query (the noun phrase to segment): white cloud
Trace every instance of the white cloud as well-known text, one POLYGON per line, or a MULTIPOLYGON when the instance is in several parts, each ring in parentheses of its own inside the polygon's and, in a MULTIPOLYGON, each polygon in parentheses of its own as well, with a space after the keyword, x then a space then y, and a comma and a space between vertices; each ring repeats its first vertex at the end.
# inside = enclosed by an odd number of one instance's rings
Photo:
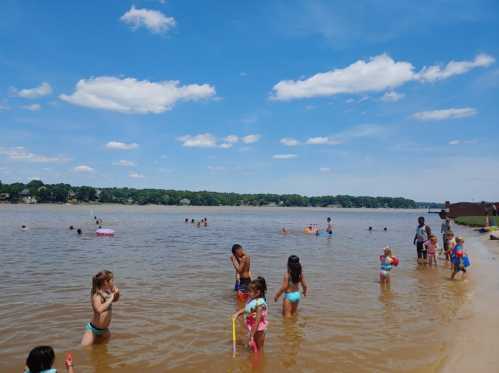
POLYGON ((220 146, 220 148, 225 149, 229 149, 233 147, 233 144, 231 143, 222 143, 220 146))
POLYGON ((104 146, 108 149, 115 150, 132 150, 137 148, 140 146, 136 143, 126 143, 115 141, 110 141, 104 146))
POLYGON ((195 101, 215 96, 215 88, 208 84, 193 84, 181 86, 179 81, 169 81, 151 82, 146 80, 140 81, 133 78, 119 78, 107 76, 93 78, 80 80, 77 84, 75 92, 70 95, 59 95, 60 99, 75 105, 97 109, 101 109, 131 114, 161 113, 172 109, 178 101, 195 101))
POLYGON ((134 167, 136 164, 134 162, 127 160, 120 160, 117 162, 113 162, 113 165, 117 166, 128 167, 134 167))
POLYGON ((331 172, 331 168, 326 167, 322 167, 318 170, 323 173, 327 173, 331 172))
POLYGON ((493 57, 483 54, 479 55, 472 61, 451 61, 443 68, 436 66, 425 67, 417 74, 414 67, 411 63, 403 61, 396 61, 386 54, 382 54, 371 58, 367 61, 359 60, 344 68, 333 69, 324 73, 318 73, 306 79, 296 80, 286 80, 278 82, 273 88, 273 94, 271 98, 277 100, 288 100, 326 96, 332 96, 337 94, 348 93, 352 94, 387 90, 391 90, 411 81, 418 81, 423 82, 440 80, 448 78, 454 75, 462 74, 474 68, 481 67, 487 67, 495 61, 493 57))
POLYGON ((442 67, 438 65, 434 65, 429 67, 424 67, 418 74, 418 80, 432 82, 445 79, 455 75, 461 75, 475 68, 482 67, 487 67, 494 63, 495 59, 491 56, 486 54, 478 54, 473 61, 450 61, 446 66, 442 67))
POLYGON ((252 134, 245 136, 241 138, 241 141, 246 144, 249 144, 254 143, 259 141, 261 137, 259 134, 252 134))
POLYGON ((412 117, 418 120, 426 121, 437 120, 435 121, 450 119, 456 119, 474 116, 478 112, 473 108, 465 107, 467 108, 453 108, 438 110, 418 112, 413 114, 412 117))
POLYGON ((396 92, 394 91, 388 91, 390 92, 386 92, 382 97, 381 100, 385 102, 396 102, 400 100, 405 97, 405 94, 396 92))
POLYGON ((299 141, 293 138, 289 138, 285 137, 287 138, 282 138, 280 141, 281 144, 288 146, 295 146, 299 145, 299 141))
POLYGON ((0 155, 7 156, 8 159, 16 161, 24 161, 36 163, 49 163, 64 162, 69 160, 65 157, 55 156, 48 156, 37 154, 32 153, 27 149, 23 147, 4 148, 0 147, 0 155))
POLYGON ((297 158, 297 155, 295 154, 276 154, 271 158, 278 160, 285 160, 297 158))
POLYGON ((135 172, 130 172, 128 176, 131 178, 143 178, 146 177, 142 174, 135 172))
POLYGON ((235 135, 229 135, 224 138, 224 140, 225 142, 233 144, 233 143, 237 143, 239 140, 239 136, 235 135))
POLYGON ((307 139, 306 144, 311 145, 337 145, 342 143, 342 141, 336 138, 326 137, 321 136, 317 137, 314 137, 307 139))
POLYGON ((25 105, 21 106, 21 108, 26 110, 33 111, 37 111, 41 109, 41 105, 39 104, 33 104, 29 105, 25 105))
POLYGON ((132 6, 120 19, 121 21, 130 26, 135 30, 141 27, 144 27, 154 33, 163 33, 175 27, 176 23, 175 19, 166 15, 159 11, 147 9, 139 9, 132 6))
POLYGON ((476 140, 462 140, 457 139, 449 141, 449 145, 460 145, 476 144, 479 142, 476 140))
POLYGON ((52 88, 49 83, 43 82, 40 86, 33 88, 27 89, 23 89, 18 91, 14 90, 15 95, 22 98, 33 99, 39 98, 45 96, 46 96, 52 93, 52 88))
POLYGON ((209 148, 216 147, 217 143, 216 139, 213 135, 208 133, 203 133, 205 134, 200 134, 192 136, 190 135, 186 135, 178 138, 178 141, 182 142, 184 147, 192 147, 209 148))
POLYGON ((80 166, 76 166, 73 170, 74 172, 83 173, 89 173, 94 172, 94 169, 91 167, 87 165, 78 165, 80 166))
POLYGON ((450 142, 449 140, 449 145, 457 145, 461 144, 461 141, 459 140, 451 140, 450 142))

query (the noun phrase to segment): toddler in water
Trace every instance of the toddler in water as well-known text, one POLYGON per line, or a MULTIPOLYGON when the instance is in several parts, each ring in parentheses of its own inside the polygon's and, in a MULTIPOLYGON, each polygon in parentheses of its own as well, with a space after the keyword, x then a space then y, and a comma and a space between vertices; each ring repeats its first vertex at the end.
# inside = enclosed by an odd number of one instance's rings
POLYGON ((292 255, 288 258, 287 271, 284 276, 281 288, 274 297, 274 301, 277 302, 280 296, 285 292, 282 309, 282 313, 286 318, 296 314, 298 305, 301 297, 299 286, 301 284, 303 291, 303 295, 306 296, 307 292, 307 286, 302 271, 302 267, 298 257, 296 255, 292 255))
POLYGON ((431 267, 433 262, 437 267, 437 256, 436 258, 438 247, 438 240, 436 236, 434 235, 430 235, 429 240, 428 240, 424 243, 424 247, 427 251, 427 252, 428 263, 431 267))
POLYGON ((380 284, 384 286, 389 286, 390 284, 390 272, 392 268, 392 266, 396 264, 396 260, 395 259, 392 255, 392 251, 390 247, 385 247, 384 250, 384 254, 380 256, 381 267, 380 270, 380 284))
POLYGON ((447 245, 445 253, 446 259, 448 262, 450 259, 452 250, 453 250, 456 245, 456 241, 454 237, 454 233, 452 231, 448 231, 446 235, 447 239, 447 245))
MULTIPOLYGON (((55 359, 55 354, 53 348, 49 346, 38 346, 31 350, 26 361, 26 366, 25 373, 55 373, 58 371, 52 367, 55 359)), ((72 355, 68 354, 65 361, 65 365, 68 373, 74 373, 72 355)))
POLYGON ((456 244, 451 253, 451 260, 453 265, 453 269, 451 277, 451 281, 455 278, 456 274, 462 271, 464 276, 467 272, 466 268, 465 259, 466 255, 464 252, 464 239, 460 237, 456 237, 456 244))
POLYGON ((85 327, 85 332, 82 339, 81 344, 85 346, 91 345, 100 340, 108 339, 110 336, 110 332, 108 328, 111 322, 112 316, 112 303, 118 301, 120 296, 119 289, 113 285, 113 273, 110 271, 104 270, 95 275, 92 279, 91 299, 91 303, 93 310, 93 318, 85 327))
POLYGON ((265 279, 261 277, 258 277, 249 284, 249 299, 244 308, 240 310, 233 315, 233 319, 236 319, 244 313, 246 327, 248 328, 249 334, 249 347, 255 352, 263 350, 265 339, 265 331, 268 326, 267 313, 268 315, 268 307, 266 301, 265 294, 267 290, 265 279))

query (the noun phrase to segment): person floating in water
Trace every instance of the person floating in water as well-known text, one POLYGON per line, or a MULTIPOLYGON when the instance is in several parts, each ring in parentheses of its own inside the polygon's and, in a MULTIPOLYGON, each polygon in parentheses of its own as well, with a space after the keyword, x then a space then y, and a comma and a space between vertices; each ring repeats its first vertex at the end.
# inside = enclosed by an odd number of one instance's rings
POLYGON ((80 235, 82 234, 82 231, 79 227, 77 230, 77 234, 80 235))
POLYGON ((21 228, 21 230, 25 231, 29 229, 28 228, 26 225, 22 225, 21 228))
POLYGON ((281 230, 281 234, 286 235, 288 234, 288 229, 285 227, 284 226, 281 230))
POLYGON ((184 222, 187 223, 189 222, 189 219, 187 218, 185 218, 184 222))
POLYGON ((118 288, 114 286, 113 279, 114 277, 111 271, 104 270, 98 273, 92 278, 91 301, 93 312, 93 318, 85 327, 85 331, 81 343, 84 346, 88 346, 100 341, 109 339, 110 335, 109 325, 110 325, 112 318, 112 303, 117 302, 120 297, 120 292, 118 288))
POLYGON ((333 231, 333 226, 331 217, 328 217, 327 220, 327 224, 326 231, 330 237, 331 235, 332 237, 333 231))
POLYGON ((388 229, 387 227, 384 227, 384 228, 385 233, 388 229))
POLYGON ((424 246, 424 242, 428 241, 429 237, 432 233, 430 227, 426 225, 424 217, 418 217, 418 225, 416 229, 416 233, 412 243, 416 245, 418 261, 418 264, 426 264, 427 258, 427 252, 424 246))
POLYGON ((245 324, 249 333, 249 346, 253 352, 258 352, 263 350, 265 339, 265 332, 268 326, 268 308, 265 294, 267 290, 266 282, 263 277, 259 277, 249 283, 249 299, 244 308, 241 309, 233 315, 233 319, 235 320, 244 314, 245 324))
POLYGON ((288 258, 287 271, 284 276, 281 287, 274 297, 274 301, 276 302, 284 292, 284 296, 282 308, 282 313, 284 317, 289 317, 296 314, 299 302, 301 298, 300 289, 300 284, 303 290, 303 295, 306 296, 308 287, 303 275, 302 266, 299 259, 296 255, 292 255, 288 258))
POLYGON ((232 254, 230 258, 235 270, 236 278, 236 282, 234 290, 238 292, 238 298, 241 300, 246 300, 248 296, 248 288, 251 281, 251 276, 250 267, 251 261, 250 256, 246 254, 243 248, 240 244, 234 244, 232 247, 232 254))
POLYGON ((72 225, 70 225, 69 228, 69 230, 74 230, 74 226, 72 225))
MULTIPOLYGON (((50 346, 38 346, 31 350, 26 361, 26 368, 24 373, 57 373, 56 369, 52 368, 55 360, 55 354, 53 348, 50 346)), ((68 373, 74 373, 72 354, 68 354, 65 360, 65 366, 68 373)))
POLYGON ((372 232, 373 230, 372 226, 369 226, 368 231, 372 232))

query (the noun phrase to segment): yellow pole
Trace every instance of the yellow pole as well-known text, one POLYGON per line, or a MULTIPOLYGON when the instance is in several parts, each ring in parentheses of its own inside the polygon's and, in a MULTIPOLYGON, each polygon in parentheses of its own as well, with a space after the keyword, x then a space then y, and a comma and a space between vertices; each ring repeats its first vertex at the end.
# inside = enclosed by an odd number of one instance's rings
POLYGON ((233 356, 235 359, 236 353, 236 327, 235 318, 233 318, 232 321, 232 334, 233 352, 233 356))

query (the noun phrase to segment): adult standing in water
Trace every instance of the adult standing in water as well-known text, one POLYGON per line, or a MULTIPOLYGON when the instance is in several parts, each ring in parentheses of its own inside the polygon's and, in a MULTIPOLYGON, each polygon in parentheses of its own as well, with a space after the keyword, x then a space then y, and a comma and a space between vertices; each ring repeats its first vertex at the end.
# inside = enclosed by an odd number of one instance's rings
POLYGON ((450 230, 451 231, 450 219, 449 218, 445 218, 442 223, 441 227, 441 231, 443 243, 444 250, 447 251, 448 249, 447 234, 450 230))
POLYGON ((418 261, 418 264, 422 264, 426 263, 427 257, 427 253, 424 244, 429 238, 431 234, 431 228, 425 224, 425 220, 424 217, 418 217, 418 225, 416 229, 416 233, 413 242, 416 245, 418 261))

